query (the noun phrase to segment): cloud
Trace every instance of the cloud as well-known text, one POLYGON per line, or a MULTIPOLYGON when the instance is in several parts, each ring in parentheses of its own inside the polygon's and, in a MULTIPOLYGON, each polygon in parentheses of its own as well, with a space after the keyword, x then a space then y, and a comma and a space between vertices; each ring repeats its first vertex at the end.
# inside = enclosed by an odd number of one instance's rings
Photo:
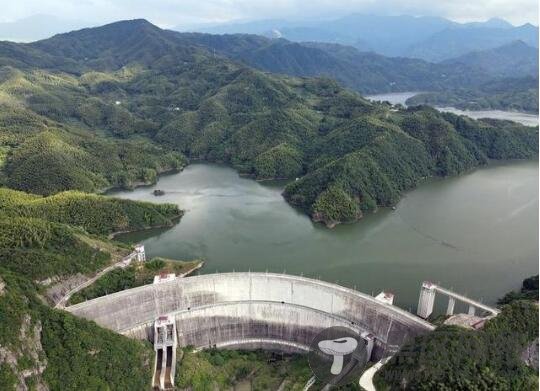
POLYGON ((51 14, 66 19, 85 20, 97 23, 104 23, 121 19, 129 19, 143 17, 163 27, 182 26, 230 21, 277 18, 296 19, 323 17, 334 17, 354 12, 358 12, 397 15, 402 14, 440 16, 459 21, 485 20, 492 17, 501 17, 515 24, 530 23, 538 24, 538 0, 366 0, 46 0, 2 0, 2 17, 5 21, 18 19, 37 14, 51 14))

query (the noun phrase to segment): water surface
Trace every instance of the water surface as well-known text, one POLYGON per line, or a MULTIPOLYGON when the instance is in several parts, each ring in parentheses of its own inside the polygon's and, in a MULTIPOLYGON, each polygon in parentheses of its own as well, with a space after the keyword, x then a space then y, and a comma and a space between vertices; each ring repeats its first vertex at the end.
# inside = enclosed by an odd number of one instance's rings
POLYGON ((439 281, 442 285, 491 303, 506 292, 519 286, 522 279, 538 272, 538 161, 528 161, 493 165, 455 178, 432 181, 405 195, 395 210, 383 209, 368 215, 359 223, 339 226, 332 230, 311 222, 309 218, 288 205, 281 196, 283 183, 260 183, 240 176, 230 167, 208 164, 192 164, 181 173, 161 177, 156 186, 137 189, 131 192, 117 192, 116 196, 138 200, 176 203, 187 212, 179 224, 172 228, 123 235, 125 240, 144 242, 149 256, 161 256, 179 259, 204 258, 207 263, 202 273, 221 271, 273 271, 307 275, 353 287, 370 294, 386 289, 395 292, 397 304, 407 309, 416 307, 420 283, 424 280, 439 281), (165 196, 155 197, 151 193, 156 188, 165 190, 165 196))
POLYGON ((538 115, 530 114, 519 112, 496 110, 480 110, 476 111, 470 110, 462 110, 452 107, 437 107, 437 110, 446 112, 450 112, 459 115, 465 115, 470 117, 474 119, 487 118, 492 118, 496 119, 509 120, 520 123, 527 126, 536 126, 539 124, 539 120, 538 115))
MULTIPOLYGON (((527 126, 537 126, 539 123, 539 119, 538 115, 512 111, 494 110, 462 110, 452 107, 435 107, 438 111, 450 112, 459 115, 465 115, 474 119, 489 118, 514 121, 527 126)), ((398 93, 389 93, 366 96, 365 98, 375 101, 387 101, 393 104, 401 104, 406 106, 405 101, 421 92, 400 92, 398 93)))
POLYGON ((410 91, 408 92, 387 93, 365 96, 366 99, 374 101, 379 101, 383 102, 386 101, 394 105, 399 104, 406 106, 406 100, 422 92, 416 92, 410 91))

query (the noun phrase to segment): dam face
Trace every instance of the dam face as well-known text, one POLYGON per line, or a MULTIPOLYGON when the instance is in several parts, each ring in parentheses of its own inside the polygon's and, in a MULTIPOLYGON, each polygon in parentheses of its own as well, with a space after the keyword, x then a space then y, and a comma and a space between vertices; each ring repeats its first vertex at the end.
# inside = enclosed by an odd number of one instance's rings
POLYGON ((171 281, 134 288, 91 300, 66 308, 72 314, 91 320, 104 327, 135 338, 152 340, 154 320, 163 315, 174 315, 179 346, 191 345, 197 348, 215 347, 222 348, 264 348, 291 352, 306 351, 314 337, 323 329, 334 326, 346 327, 358 333, 370 333, 376 338, 372 358, 376 359, 392 354, 409 339, 435 329, 431 324, 397 307, 380 301, 371 296, 338 285, 303 277, 269 273, 222 273, 179 278, 171 281))

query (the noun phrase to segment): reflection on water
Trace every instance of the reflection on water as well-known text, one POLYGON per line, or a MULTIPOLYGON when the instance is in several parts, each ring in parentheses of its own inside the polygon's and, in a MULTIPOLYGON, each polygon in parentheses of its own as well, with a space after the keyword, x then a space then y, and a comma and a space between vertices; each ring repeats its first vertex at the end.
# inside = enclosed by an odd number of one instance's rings
POLYGON ((114 194, 129 199, 176 203, 187 212, 179 224, 170 229, 162 229, 124 235, 125 240, 145 242, 149 256, 161 256, 179 259, 204 258, 207 262, 202 272, 264 270, 302 274, 350 286, 370 294, 386 289, 395 292, 397 303, 405 308, 416 307, 420 283, 424 280, 440 281, 442 285, 491 303, 510 289, 517 288, 523 278, 538 272, 538 163, 529 161, 494 165, 454 178, 430 182, 405 195, 395 210, 383 209, 367 215, 360 223, 339 226, 332 230, 311 222, 309 218, 288 205, 281 196, 283 183, 267 184, 240 177, 231 168, 209 164, 192 164, 182 173, 160 177, 158 185, 114 194), (165 190, 166 194, 158 198, 151 194, 156 188, 165 190))

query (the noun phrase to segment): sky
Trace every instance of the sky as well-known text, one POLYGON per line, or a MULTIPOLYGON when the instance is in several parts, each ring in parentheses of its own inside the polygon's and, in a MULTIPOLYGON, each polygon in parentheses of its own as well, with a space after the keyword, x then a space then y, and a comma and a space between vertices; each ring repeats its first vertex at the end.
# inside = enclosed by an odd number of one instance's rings
POLYGON ((538 25, 538 0, 355 0, 44 0, 0 0, 1 13, 0 22, 9 22, 38 14, 54 15, 62 19, 82 21, 100 24, 122 19, 145 18, 162 27, 189 27, 207 24, 229 22, 241 20, 276 19, 299 20, 309 18, 329 18, 342 16, 353 12, 392 15, 441 16, 458 22, 481 21, 494 17, 501 17, 516 25, 529 22, 538 25))

